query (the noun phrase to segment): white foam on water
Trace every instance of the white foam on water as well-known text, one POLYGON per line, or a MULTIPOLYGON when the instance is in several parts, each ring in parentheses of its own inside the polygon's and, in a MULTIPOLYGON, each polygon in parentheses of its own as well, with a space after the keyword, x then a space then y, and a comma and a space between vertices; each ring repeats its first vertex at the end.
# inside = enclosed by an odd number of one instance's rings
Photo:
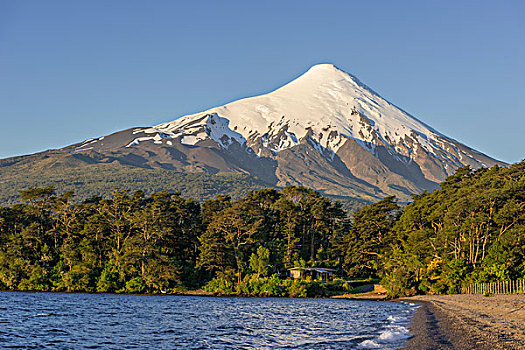
POLYGON ((408 329, 402 326, 395 326, 380 333, 379 338, 381 341, 386 342, 396 342, 402 340, 408 339, 410 337, 408 329))
POLYGON ((50 313, 38 313, 36 314, 27 316, 30 317, 45 317, 53 315, 50 313))
POLYGON ((392 316, 388 316, 387 320, 393 322, 403 322, 407 321, 407 318, 402 316, 394 316, 390 315, 392 316))
POLYGON ((377 335, 360 343, 359 348, 367 348, 371 349, 374 348, 391 349, 392 346, 396 347, 401 346, 402 343, 412 337, 408 328, 409 320, 409 316, 419 305, 408 303, 404 303, 412 307, 408 310, 399 310, 401 314, 390 315, 386 318, 384 326, 380 328, 377 335))
MULTIPOLYGON (((400 301, 400 303, 415 307, 416 309, 420 307, 420 305, 418 304, 404 301, 400 301)), ((404 310, 404 312, 410 312, 410 310, 404 310)))
POLYGON ((381 348, 381 345, 372 340, 366 340, 362 342, 358 345, 360 347, 358 348, 370 349, 374 349, 381 348))

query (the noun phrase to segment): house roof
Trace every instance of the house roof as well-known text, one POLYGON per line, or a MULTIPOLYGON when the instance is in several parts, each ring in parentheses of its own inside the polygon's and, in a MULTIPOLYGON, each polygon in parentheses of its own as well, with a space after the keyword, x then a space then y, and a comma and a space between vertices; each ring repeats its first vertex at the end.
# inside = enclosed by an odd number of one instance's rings
POLYGON ((328 268, 324 268, 318 267, 320 268, 312 267, 295 267, 293 268, 287 269, 290 271, 315 271, 323 273, 329 273, 334 272, 337 270, 328 268))

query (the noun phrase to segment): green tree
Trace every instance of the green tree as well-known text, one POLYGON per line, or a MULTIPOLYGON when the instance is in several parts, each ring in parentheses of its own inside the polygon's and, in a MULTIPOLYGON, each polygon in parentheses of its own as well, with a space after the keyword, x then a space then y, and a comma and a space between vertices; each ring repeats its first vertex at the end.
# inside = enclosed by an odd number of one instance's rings
POLYGON ((255 274, 256 278, 265 277, 267 276, 269 267, 269 263, 270 251, 266 248, 262 246, 259 246, 256 253, 252 253, 249 260, 249 264, 251 271, 255 274))
POLYGON ((366 206, 355 212, 353 218, 353 223, 349 233, 343 238, 346 246, 344 261, 344 267, 349 276, 358 277, 364 277, 377 276, 380 262, 394 240, 394 236, 391 232, 399 216, 400 209, 396 201, 395 197, 387 197, 379 202, 366 206))

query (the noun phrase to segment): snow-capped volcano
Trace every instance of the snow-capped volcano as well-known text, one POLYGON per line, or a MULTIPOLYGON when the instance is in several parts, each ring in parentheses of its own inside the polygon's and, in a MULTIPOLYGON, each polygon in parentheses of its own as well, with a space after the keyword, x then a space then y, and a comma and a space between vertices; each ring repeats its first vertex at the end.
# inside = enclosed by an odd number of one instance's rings
POLYGON ((47 154, 41 160, 43 166, 63 166, 72 167, 103 163, 143 168, 161 168, 175 171, 216 173, 237 172, 253 175, 268 184, 277 186, 302 185, 319 190, 326 194, 371 201, 390 195, 408 199, 410 194, 432 189, 459 167, 466 165, 476 168, 497 164, 505 165, 438 132, 384 99, 353 76, 340 70, 330 63, 314 66, 298 78, 270 93, 240 100, 152 127, 142 127, 125 130, 107 136, 89 140, 47 154))
POLYGON ((172 122, 162 124, 148 131, 176 135, 189 131, 189 126, 203 125, 209 120, 203 120, 202 115, 214 115, 218 118, 228 119, 230 129, 238 133, 237 138, 242 142, 249 140, 248 146, 253 146, 257 140, 262 141, 262 147, 266 147, 275 152, 297 145, 307 134, 323 147, 335 152, 339 149, 347 138, 358 140, 371 144, 401 144, 406 136, 416 135, 423 147, 432 153, 434 136, 439 134, 382 98, 351 75, 340 70, 331 64, 320 64, 314 66, 297 79, 266 95, 243 99, 200 113, 183 117, 172 122))
POLYGON ((350 140, 356 141, 364 149, 379 159, 387 154, 397 162, 406 163, 417 162, 426 180, 436 182, 442 180, 459 166, 470 165, 475 168, 493 165, 495 161, 446 137, 384 99, 353 76, 340 70, 332 64, 320 64, 314 66, 298 78, 271 93, 243 99, 199 113, 187 116, 150 128, 137 129, 133 132, 140 135, 126 146, 130 147, 142 141, 151 140, 160 144, 170 144, 169 139, 178 139, 181 144, 196 145, 208 139, 213 140, 226 149, 234 142, 246 146, 247 150, 259 156, 275 157, 283 150, 290 149, 307 140, 313 147, 330 160, 350 140))

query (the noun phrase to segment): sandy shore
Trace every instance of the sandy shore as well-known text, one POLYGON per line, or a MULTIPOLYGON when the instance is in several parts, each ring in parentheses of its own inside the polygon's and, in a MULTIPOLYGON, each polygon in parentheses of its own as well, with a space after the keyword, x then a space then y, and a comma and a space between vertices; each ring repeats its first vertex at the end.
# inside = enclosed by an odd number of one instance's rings
POLYGON ((330 298, 335 299, 340 299, 359 300, 371 300, 376 301, 387 300, 387 296, 385 295, 370 293, 366 293, 362 294, 348 294, 338 295, 330 297, 330 298))
POLYGON ((175 293, 177 295, 196 296, 214 296, 214 293, 203 291, 205 290, 199 289, 198 290, 194 290, 182 291, 175 293))
POLYGON ((487 349, 494 350, 503 349, 507 350, 518 349, 525 349, 525 295, 501 295, 486 297, 477 295, 419 296, 402 300, 417 303, 421 306, 414 316, 411 326, 411 331, 414 335, 405 349, 414 350, 434 349, 483 350, 487 349))

